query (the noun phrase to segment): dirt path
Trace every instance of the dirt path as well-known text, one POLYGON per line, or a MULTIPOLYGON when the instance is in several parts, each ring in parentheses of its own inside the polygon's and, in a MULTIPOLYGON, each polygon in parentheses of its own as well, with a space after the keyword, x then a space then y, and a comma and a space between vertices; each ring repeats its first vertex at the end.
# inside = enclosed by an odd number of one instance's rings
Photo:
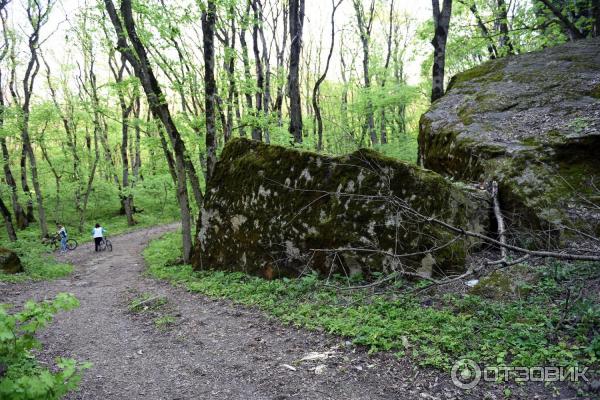
MULTIPOLYGON (((63 257, 77 266, 74 274, 66 279, 23 285, 0 285, 0 302, 20 303, 31 298, 38 299, 49 298, 60 292, 71 292, 80 300, 81 306, 76 310, 58 315, 53 324, 40 335, 45 349, 40 359, 50 361, 59 355, 92 362, 94 367, 86 372, 79 391, 67 397, 71 399, 388 399, 419 399, 482 398, 485 392, 478 390, 469 396, 453 387, 447 375, 434 371, 420 369, 391 355, 370 356, 342 339, 283 326, 254 310, 192 294, 142 275, 144 264, 140 254, 149 240, 177 227, 170 225, 146 229, 113 238, 114 252, 95 254, 90 243, 63 257), (141 292, 168 299, 166 306, 176 323, 167 330, 160 330, 148 313, 133 314, 129 309, 130 300, 141 292), (309 353, 331 351, 332 357, 325 360, 297 362, 309 353), (281 364, 294 365, 295 371, 281 364)), ((498 393, 490 393, 490 399, 503 397, 498 393)))

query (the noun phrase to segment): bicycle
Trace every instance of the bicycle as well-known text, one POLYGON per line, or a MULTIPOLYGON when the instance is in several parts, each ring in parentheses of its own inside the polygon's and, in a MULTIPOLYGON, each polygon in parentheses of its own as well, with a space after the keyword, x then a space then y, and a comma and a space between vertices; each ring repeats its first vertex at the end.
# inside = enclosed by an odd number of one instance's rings
MULTIPOLYGON (((56 234, 45 240, 45 244, 51 247, 52 251, 56 251, 60 248, 61 242, 61 240, 60 235, 56 234)), ((76 249, 78 245, 77 241, 74 239, 68 239, 66 244, 67 250, 71 251, 76 249)))
POLYGON ((102 251, 109 250, 107 251, 112 252, 112 244, 110 240, 105 237, 103 237, 99 245, 99 250, 102 251))

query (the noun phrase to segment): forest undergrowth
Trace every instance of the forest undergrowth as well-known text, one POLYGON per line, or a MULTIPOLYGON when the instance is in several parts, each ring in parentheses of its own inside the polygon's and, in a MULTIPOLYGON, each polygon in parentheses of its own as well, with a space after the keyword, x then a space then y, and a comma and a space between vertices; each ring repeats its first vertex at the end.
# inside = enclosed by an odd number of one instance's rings
POLYGON ((283 323, 345 337, 372 352, 392 351, 399 357, 409 357, 420 365, 448 371, 455 361, 466 358, 482 364, 532 367, 543 365, 570 366, 586 366, 593 370, 598 370, 600 355, 600 305, 592 290, 583 289, 582 276, 589 281, 599 280, 598 263, 567 264, 555 262, 541 266, 519 265, 512 267, 509 273, 516 286, 513 296, 492 298, 484 293, 465 290, 465 286, 451 290, 436 288, 422 290, 429 282, 398 280, 385 287, 370 287, 348 290, 363 283, 362 277, 336 277, 325 281, 312 274, 296 279, 266 280, 237 272, 209 271, 193 271, 191 266, 178 264, 181 247, 179 234, 171 233, 151 243, 144 253, 150 275, 184 287, 190 291, 256 308, 283 323))

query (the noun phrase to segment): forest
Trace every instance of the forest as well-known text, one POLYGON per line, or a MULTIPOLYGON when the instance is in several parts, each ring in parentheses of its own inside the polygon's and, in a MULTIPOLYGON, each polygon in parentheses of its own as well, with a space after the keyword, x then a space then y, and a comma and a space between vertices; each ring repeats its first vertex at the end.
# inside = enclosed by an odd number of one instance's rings
POLYGON ((2 151, 0 249, 0 321, 0 399, 121 398, 130 395, 157 398, 417 398, 592 398, 600 393, 600 303, 597 296, 600 279, 600 166, 596 160, 600 131, 600 0, 183 0, 0 0, 0 145, 2 151), (460 358, 483 365, 586 367, 593 371, 585 382, 515 383, 514 377, 465 389, 450 380, 452 367, 467 371, 460 358), (220 337, 221 343, 201 361, 189 355, 205 350, 172 338, 197 335, 204 320, 194 319, 200 307, 210 314, 202 343, 220 337), (151 368, 186 370, 180 392, 151 368), (390 377, 415 375, 408 387, 379 382, 384 364, 390 377), (105 227, 102 244, 115 252, 94 253, 90 229, 105 227), (51 246, 60 246, 62 226, 78 248, 55 255, 51 246), (264 378, 253 372, 248 353, 261 368, 279 372, 264 378), (115 366, 104 361, 120 351, 129 355, 115 366), (138 331, 141 342, 126 335, 121 332, 138 331), (62 310, 65 316, 41 331, 62 310), (272 343, 274 356, 260 346, 272 343), (165 346, 147 344, 160 337, 165 346), (89 350, 99 340, 106 347, 89 350), (342 385, 347 370, 351 386, 342 385), (326 378, 339 383, 328 389, 326 378), (236 365, 248 375, 236 376, 236 365))

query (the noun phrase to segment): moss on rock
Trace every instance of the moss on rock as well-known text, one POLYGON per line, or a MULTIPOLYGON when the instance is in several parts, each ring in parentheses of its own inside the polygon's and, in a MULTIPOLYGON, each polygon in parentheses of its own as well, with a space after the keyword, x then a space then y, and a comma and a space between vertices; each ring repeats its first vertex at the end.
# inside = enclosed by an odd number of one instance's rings
POLYGON ((494 271, 493 273, 481 279, 469 292, 472 294, 495 300, 509 300, 517 298, 526 298, 531 292, 530 286, 526 280, 521 280, 515 279, 515 276, 506 272, 498 271, 494 271))
POLYGON ((0 271, 7 274, 14 274, 19 273, 25 271, 18 256, 16 253, 8 249, 0 247, 0 271))
POLYGON ((455 237, 440 227, 417 220, 401 213, 394 201, 404 202, 424 215, 437 217, 463 228, 483 232, 488 226, 488 200, 486 195, 452 183, 436 173, 415 167, 369 150, 361 150, 344 157, 332 157, 236 138, 225 146, 208 186, 204 207, 201 211, 199 233, 192 263, 196 269, 212 268, 243 271, 268 278, 297 275, 313 270, 321 274, 359 272, 365 275, 400 268, 419 269, 425 257, 433 258, 433 272, 463 270, 465 257, 476 243, 470 240, 451 241, 455 237), (419 253, 408 257, 395 258, 392 254, 419 253))
POLYGON ((540 51, 490 61, 456 76, 445 96, 435 102, 420 120, 419 157, 425 167, 457 179, 476 181, 499 180, 502 206, 515 224, 529 231, 550 231, 557 240, 567 236, 568 231, 560 231, 564 225, 589 232, 600 233, 600 212, 585 203, 594 195, 590 189, 592 180, 599 181, 600 169, 597 152, 600 147, 600 88, 600 37, 540 51))

